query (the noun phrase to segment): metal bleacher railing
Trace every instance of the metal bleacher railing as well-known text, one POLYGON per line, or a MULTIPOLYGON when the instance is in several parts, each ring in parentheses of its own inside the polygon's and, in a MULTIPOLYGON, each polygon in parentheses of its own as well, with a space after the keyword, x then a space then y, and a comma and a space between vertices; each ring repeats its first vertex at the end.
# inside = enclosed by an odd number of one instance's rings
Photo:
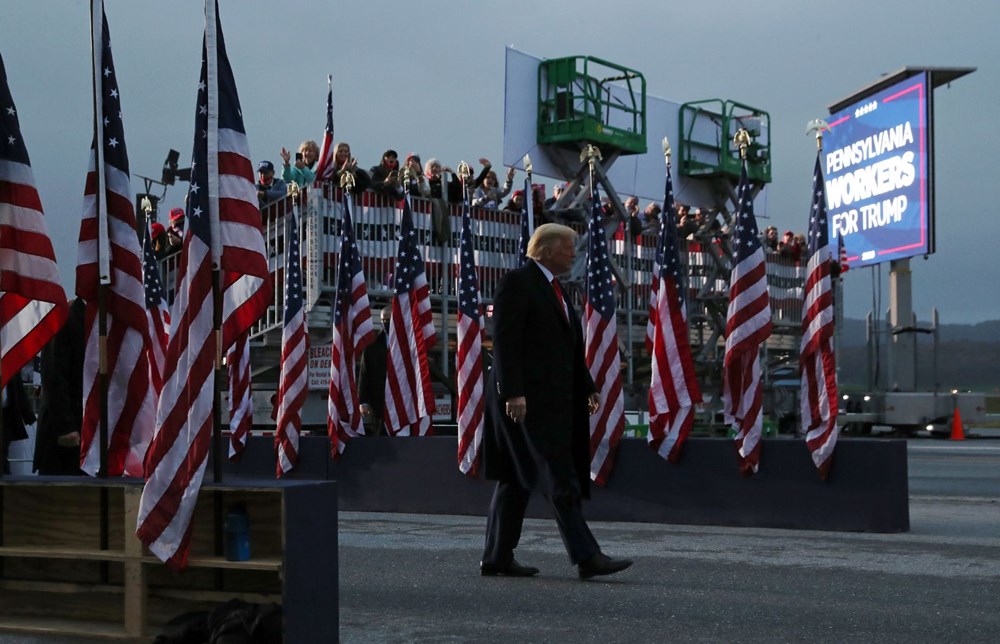
MULTIPOLYGON (((308 313, 311 327, 329 326, 329 309, 335 292, 337 260, 340 244, 340 224, 343 210, 340 191, 313 189, 268 205, 262 213, 263 229, 274 285, 274 299, 265 316, 254 327, 251 337, 257 339, 280 328, 282 321, 282 291, 285 214, 295 208, 299 214, 308 313)), ((439 330, 444 338, 454 333, 455 287, 457 276, 455 261, 461 227, 461 206, 413 196, 411 205, 439 330)), ((400 210, 396 203, 369 191, 355 197, 352 214, 372 307, 381 307, 392 297, 391 276, 397 251, 400 210)), ((520 214, 474 207, 471 211, 482 302, 488 308, 500 278, 516 266, 520 214)), ((621 320, 632 320, 631 341, 642 343, 654 262, 656 236, 643 233, 629 250, 624 239, 612 237, 609 249, 623 281, 615 291, 621 320)), ((681 261, 685 267, 689 320, 706 319, 704 294, 711 293, 717 299, 726 297, 729 285, 717 269, 721 250, 729 246, 725 235, 715 238, 716 249, 707 249, 704 242, 682 242, 681 261)), ((767 255, 767 277, 773 318, 777 326, 792 331, 800 326, 805 267, 775 254, 767 255)), ((179 253, 162 260, 163 277, 172 303, 179 253)), ((576 305, 580 305, 581 288, 571 289, 576 305)), ((583 223, 567 223, 582 233, 586 233, 583 223)), ((728 267, 728 254, 721 252, 721 260, 728 267)), ((619 332, 620 341, 627 342, 625 333, 619 332)))

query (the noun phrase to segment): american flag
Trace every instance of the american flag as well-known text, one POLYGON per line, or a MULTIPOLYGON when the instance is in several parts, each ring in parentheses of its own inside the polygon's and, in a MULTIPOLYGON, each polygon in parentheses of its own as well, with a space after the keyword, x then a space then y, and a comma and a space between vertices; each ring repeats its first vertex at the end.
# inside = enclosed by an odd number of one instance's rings
POLYGON ((350 207, 351 198, 348 190, 343 190, 342 241, 340 251, 340 262, 332 332, 331 369, 328 404, 328 434, 331 445, 331 456, 338 460, 350 438, 364 434, 359 405, 355 372, 356 358, 375 338, 366 283, 356 241, 350 207))
POLYGON ((277 396, 277 423, 275 437, 275 449, 277 456, 277 477, 281 476, 291 471, 298 464, 298 451, 301 428, 301 411, 308 393, 307 363, 308 359, 308 336, 303 301, 300 244, 296 207, 286 215, 283 320, 280 368, 277 396))
POLYGON ((658 237, 649 311, 649 324, 652 328, 652 338, 646 337, 651 357, 651 384, 648 396, 650 420, 648 440, 650 447, 668 461, 676 464, 694 421, 694 405, 702 401, 689 342, 685 302, 683 294, 671 173, 668 165, 666 177, 665 195, 658 237))
POLYGON ((802 375, 800 400, 802 429, 806 436, 806 442, 821 478, 826 479, 832 462, 833 451, 838 438, 837 413, 838 396, 833 342, 834 320, 831 272, 832 252, 829 242, 823 178, 819 157, 817 159, 814 174, 813 195, 809 224, 807 276, 803 305, 800 365, 802 375))
MULTIPOLYGON (((843 235, 837 235, 838 256, 837 254, 838 259, 839 275, 841 276, 849 270, 849 266, 848 262, 849 260, 845 245, 844 247, 843 235)), ((824 208, 825 210, 825 203, 824 208)))
POLYGON ((169 310, 161 284, 159 266, 153 248, 150 230, 150 222, 147 221, 143 237, 143 267, 142 265, 146 313, 151 341, 147 352, 150 380, 158 400, 163 384, 163 374, 165 370, 165 362, 170 330, 170 317, 169 310))
POLYGON ((323 140, 320 151, 315 174, 316 184, 333 179, 335 171, 334 156, 334 130, 332 96, 332 77, 328 75, 328 89, 326 123, 323 140))
POLYGON ((119 90, 112 56, 108 26, 101 2, 93 2, 92 22, 94 30, 93 70, 95 77, 95 134, 86 184, 79 240, 75 293, 86 301, 86 340, 83 382, 83 421, 81 429, 81 469, 94 476, 101 470, 101 446, 100 436, 102 393, 100 369, 100 324, 98 308, 99 290, 104 289, 106 317, 107 476, 142 476, 145 452, 153 433, 155 417, 155 391, 150 385, 147 353, 151 342, 143 281, 142 258, 133 204, 119 90))
POLYGON ((482 342, 483 330, 479 290, 469 204, 466 200, 463 205, 462 230, 460 241, 458 296, 457 354, 456 358, 458 401, 458 463, 460 471, 472 477, 476 476, 483 434, 484 414, 484 389, 482 363, 482 342))
POLYGON ((226 359, 228 380, 228 409, 230 417, 230 438, 228 456, 231 461, 238 462, 241 458, 253 425, 253 404, 250 359, 249 333, 245 333, 229 348, 226 359))
POLYGON ((533 202, 531 189, 530 178, 526 177, 524 186, 524 202, 521 210, 519 240, 518 245, 518 266, 524 266, 528 260, 527 254, 529 241, 532 233, 533 223, 533 202))
POLYGON ((207 0, 205 40, 198 93, 191 182, 188 195, 186 228, 172 316, 174 327, 168 348, 165 384, 157 411, 157 433, 151 445, 149 463, 151 470, 144 487, 139 510, 136 534, 155 556, 177 570, 186 567, 190 535, 190 523, 206 466, 213 427, 213 407, 216 403, 215 366, 218 353, 235 342, 265 311, 271 291, 249 151, 236 88, 217 15, 217 4, 207 0), (217 346, 213 303, 214 257, 224 270, 222 346, 217 346))
POLYGON ((591 479, 600 485, 605 485, 609 479, 617 446, 624 432, 624 399, 622 385, 613 282, 604 227, 604 217, 595 185, 592 189, 592 215, 589 227, 589 243, 587 265, 586 296, 584 316, 586 361, 602 402, 599 412, 590 416, 591 479))
POLYGON ((740 472, 745 476, 756 473, 759 463, 761 430, 762 432, 760 365, 758 357, 760 346, 770 335, 772 326, 765 271, 765 261, 753 208, 753 191, 747 176, 746 162, 744 161, 737 193, 739 200, 735 232, 732 238, 733 251, 723 373, 724 421, 734 429, 740 472))
POLYGON ((0 355, 0 389, 5 387, 10 377, 31 360, 61 327, 68 314, 66 295, 62 287, 51 241, 49 237, 26 146, 22 138, 16 109, 9 88, 5 67, 0 56, 0 355))
POLYGON ((387 337, 388 353, 384 421, 390 433, 395 436, 428 435, 432 433, 432 415, 436 408, 430 378, 427 352, 437 341, 422 255, 419 249, 408 197, 404 197, 398 251, 394 270, 395 296, 392 302, 391 322, 387 337))

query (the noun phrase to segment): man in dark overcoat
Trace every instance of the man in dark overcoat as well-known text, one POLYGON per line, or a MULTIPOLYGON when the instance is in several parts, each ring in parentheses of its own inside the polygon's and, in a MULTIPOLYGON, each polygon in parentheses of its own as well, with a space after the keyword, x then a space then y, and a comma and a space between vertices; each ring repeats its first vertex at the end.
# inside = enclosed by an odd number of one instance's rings
POLYGON ((80 298, 76 298, 71 302, 69 315, 65 324, 41 351, 41 395, 35 444, 33 469, 42 475, 84 475, 80 467, 80 451, 83 408, 83 371, 85 348, 85 302, 80 298))
POLYGON ((383 308, 380 313, 381 329, 374 341, 363 350, 359 362, 358 394, 362 416, 367 420, 372 420, 366 435, 375 436, 384 434, 383 419, 385 404, 385 388, 387 369, 387 355, 388 351, 387 334, 392 309, 391 305, 383 308))
POLYGON ((485 477, 498 481, 489 511, 481 575, 532 576, 539 569, 519 564, 513 557, 531 491, 538 486, 550 502, 569 557, 583 579, 625 570, 632 561, 611 559, 602 553, 583 516, 581 499, 589 496, 590 443, 588 414, 596 413, 601 401, 584 360, 584 344, 580 319, 564 295, 556 277, 569 271, 574 261, 576 232, 560 224, 545 224, 536 229, 528 245, 528 264, 507 274, 500 282, 494 296, 493 367, 486 381, 487 403, 483 449, 485 477))
POLYGON ((24 390, 24 385, 19 369, 11 377, 2 394, 3 435, 2 454, 2 464, 3 474, 10 474, 9 451, 10 443, 29 438, 25 426, 35 422, 36 418, 29 399, 24 390))

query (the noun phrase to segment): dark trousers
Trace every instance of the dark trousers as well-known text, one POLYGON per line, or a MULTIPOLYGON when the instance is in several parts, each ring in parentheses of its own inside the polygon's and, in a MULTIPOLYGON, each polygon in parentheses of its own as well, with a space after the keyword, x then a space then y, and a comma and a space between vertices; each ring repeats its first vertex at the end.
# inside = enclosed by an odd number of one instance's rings
MULTIPOLYGON (((505 567, 513 558, 513 550, 517 547, 522 528, 523 520, 531 492, 513 482, 499 481, 491 502, 487 523, 485 548, 481 562, 505 567)), ((581 498, 577 495, 547 497, 553 509, 559 531, 571 561, 575 566, 599 553, 600 549, 583 516, 581 498)))

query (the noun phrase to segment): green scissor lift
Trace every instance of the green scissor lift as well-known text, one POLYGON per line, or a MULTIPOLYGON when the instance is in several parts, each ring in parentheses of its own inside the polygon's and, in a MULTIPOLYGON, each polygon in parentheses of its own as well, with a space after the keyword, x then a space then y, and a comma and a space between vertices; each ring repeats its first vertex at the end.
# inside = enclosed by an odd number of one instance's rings
POLYGON ((752 138, 748 150, 748 175, 751 181, 763 184, 771 182, 770 116, 767 112, 733 101, 718 99, 709 99, 682 104, 679 113, 680 151, 680 174, 687 177, 708 179, 726 177, 739 178, 741 170, 740 152, 732 143, 738 129, 746 129, 752 138))
MULTIPOLYGON (((742 167, 740 151, 733 141, 738 130, 743 129, 751 136, 747 151, 747 172, 754 197, 771 179, 770 117, 767 112, 738 102, 720 99, 708 99, 682 104, 679 111, 680 144, 677 158, 679 173, 684 177, 704 181, 712 187, 718 209, 727 226, 731 226, 738 207, 737 187, 742 167)), ((710 259, 703 268, 703 285, 694 296, 697 304, 691 307, 688 320, 690 325, 707 330, 695 354, 695 362, 703 368, 702 373, 709 374, 702 382, 702 391, 715 390, 720 393, 706 411, 711 424, 720 406, 722 385, 717 378, 722 369, 721 339, 725 337, 728 296, 715 290, 713 285, 729 281, 732 253, 727 238, 716 244, 717 236, 713 231, 703 229, 695 233, 695 239, 707 252, 710 259)), ((765 353, 768 364, 764 377, 766 389, 771 366, 797 362, 797 350, 777 347, 797 347, 797 342, 779 342, 780 336, 798 333, 798 325, 775 325, 773 334, 765 353)), ((765 422, 765 434, 775 431, 772 423, 765 422)))
POLYGON ((646 79, 637 71, 591 56, 573 56, 542 61, 538 70, 538 143, 577 148, 580 142, 588 142, 598 146, 607 157, 612 152, 623 154, 640 154, 646 152, 646 79))

